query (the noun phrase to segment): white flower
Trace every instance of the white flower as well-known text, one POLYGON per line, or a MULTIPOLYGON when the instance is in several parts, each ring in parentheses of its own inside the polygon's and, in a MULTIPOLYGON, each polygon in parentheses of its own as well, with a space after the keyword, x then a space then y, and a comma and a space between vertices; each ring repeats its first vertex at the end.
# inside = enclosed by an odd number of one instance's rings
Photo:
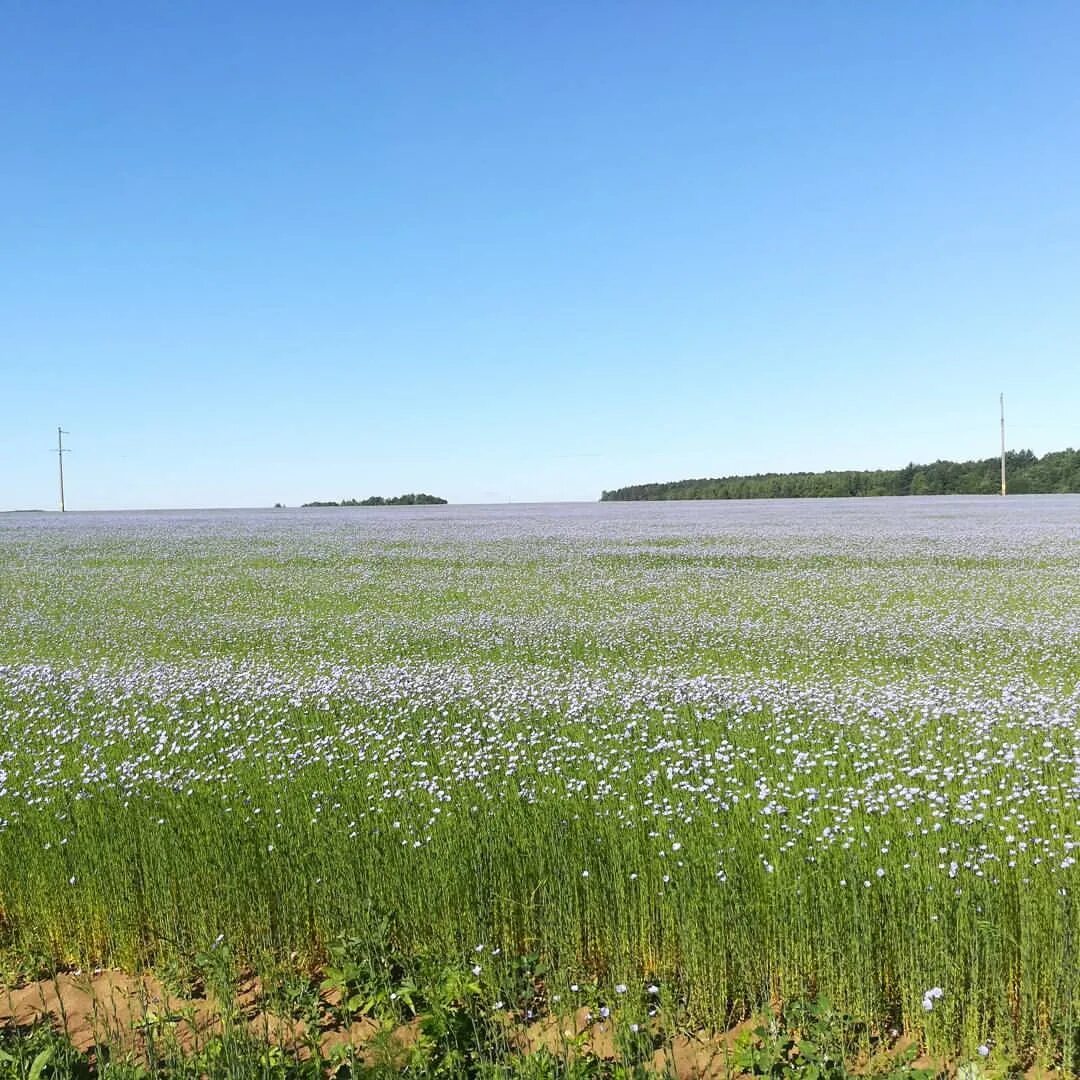
POLYGON ((482 968, 480 964, 475 964, 471 969, 473 975, 478 976, 481 974, 482 968))
POLYGON ((988 1045, 984 1043, 980 1045, 977 1049, 978 1054, 982 1057, 987 1057, 990 1051, 988 1045))
POLYGON ((581 872, 582 879, 583 878, 588 878, 589 876, 589 871, 586 869, 581 872))
POLYGON ((655 995, 659 993, 659 986, 654 983, 649 985, 646 989, 648 994, 655 995))
POLYGON ((620 983, 614 987, 616 993, 620 995, 625 994, 628 988, 626 984, 620 983))

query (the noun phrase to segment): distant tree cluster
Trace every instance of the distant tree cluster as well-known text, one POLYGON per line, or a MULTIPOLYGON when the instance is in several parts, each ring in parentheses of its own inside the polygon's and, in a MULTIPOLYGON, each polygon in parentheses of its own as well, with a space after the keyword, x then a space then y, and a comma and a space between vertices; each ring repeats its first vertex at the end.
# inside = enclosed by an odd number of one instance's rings
MULTIPOLYGON (((601 501, 844 497, 955 494, 996 494, 1000 492, 1000 457, 961 463, 941 460, 925 465, 910 464, 899 470, 879 470, 773 473, 635 485, 601 493, 601 501)), ((1006 453, 1006 468, 1009 493, 1080 493, 1080 452, 1071 448, 1037 457, 1030 449, 1006 453)))
POLYGON ((371 496, 362 500, 352 499, 347 499, 339 501, 315 501, 303 504, 304 507, 358 507, 412 505, 447 505, 446 499, 423 493, 409 493, 393 497, 371 496))

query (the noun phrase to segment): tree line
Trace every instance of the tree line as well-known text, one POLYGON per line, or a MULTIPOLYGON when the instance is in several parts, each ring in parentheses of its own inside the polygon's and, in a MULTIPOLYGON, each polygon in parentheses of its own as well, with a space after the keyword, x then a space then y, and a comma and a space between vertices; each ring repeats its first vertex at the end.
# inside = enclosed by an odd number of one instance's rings
POLYGON ((411 505, 447 505, 447 500, 443 498, 424 493, 409 493, 393 497, 371 496, 362 500, 352 499, 346 499, 339 501, 315 501, 303 504, 304 507, 357 507, 411 505))
MULTIPOLYGON (((941 460, 928 464, 910 464, 900 469, 775 473, 695 479, 635 485, 602 492, 601 501, 846 497, 957 494, 998 494, 1000 490, 1000 457, 975 461, 957 462, 941 460)), ((1009 493, 1080 493, 1080 451, 1071 448, 1037 457, 1030 449, 1006 453, 1006 469, 1009 493)))

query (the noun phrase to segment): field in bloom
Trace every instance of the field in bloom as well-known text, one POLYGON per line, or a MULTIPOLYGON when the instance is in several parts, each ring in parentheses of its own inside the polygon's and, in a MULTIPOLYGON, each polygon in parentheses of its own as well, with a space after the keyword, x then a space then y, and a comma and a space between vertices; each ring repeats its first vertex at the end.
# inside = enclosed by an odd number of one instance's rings
POLYGON ((615 1004, 651 985, 679 999, 700 1023, 718 1023, 774 999, 823 992, 855 1012, 922 1031, 943 1046, 1035 1047, 1070 1064, 1080 1036, 1080 823, 1080 497, 831 501, 0 516, 0 956, 140 968, 225 943, 251 966, 294 957, 317 962, 343 934, 389 949, 476 964, 495 998, 513 957, 538 956, 550 965, 546 993, 573 1001, 574 986, 601 986, 615 1004))

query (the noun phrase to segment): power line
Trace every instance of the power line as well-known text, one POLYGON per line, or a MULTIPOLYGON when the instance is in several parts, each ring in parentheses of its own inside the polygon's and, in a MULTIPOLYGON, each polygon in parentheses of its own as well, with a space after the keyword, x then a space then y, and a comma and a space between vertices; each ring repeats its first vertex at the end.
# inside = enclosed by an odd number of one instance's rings
POLYGON ((1007 492, 1006 479, 1006 453, 1004 397, 1002 392, 1000 398, 1001 449, 1001 495, 1005 496, 1007 492))
POLYGON ((70 449, 64 448, 62 440, 64 434, 71 434, 58 425, 57 430, 58 438, 57 447, 55 451, 58 455, 59 473, 59 486, 60 510, 62 513, 66 511, 65 503, 64 482, 63 457, 64 453, 70 452, 70 449))

